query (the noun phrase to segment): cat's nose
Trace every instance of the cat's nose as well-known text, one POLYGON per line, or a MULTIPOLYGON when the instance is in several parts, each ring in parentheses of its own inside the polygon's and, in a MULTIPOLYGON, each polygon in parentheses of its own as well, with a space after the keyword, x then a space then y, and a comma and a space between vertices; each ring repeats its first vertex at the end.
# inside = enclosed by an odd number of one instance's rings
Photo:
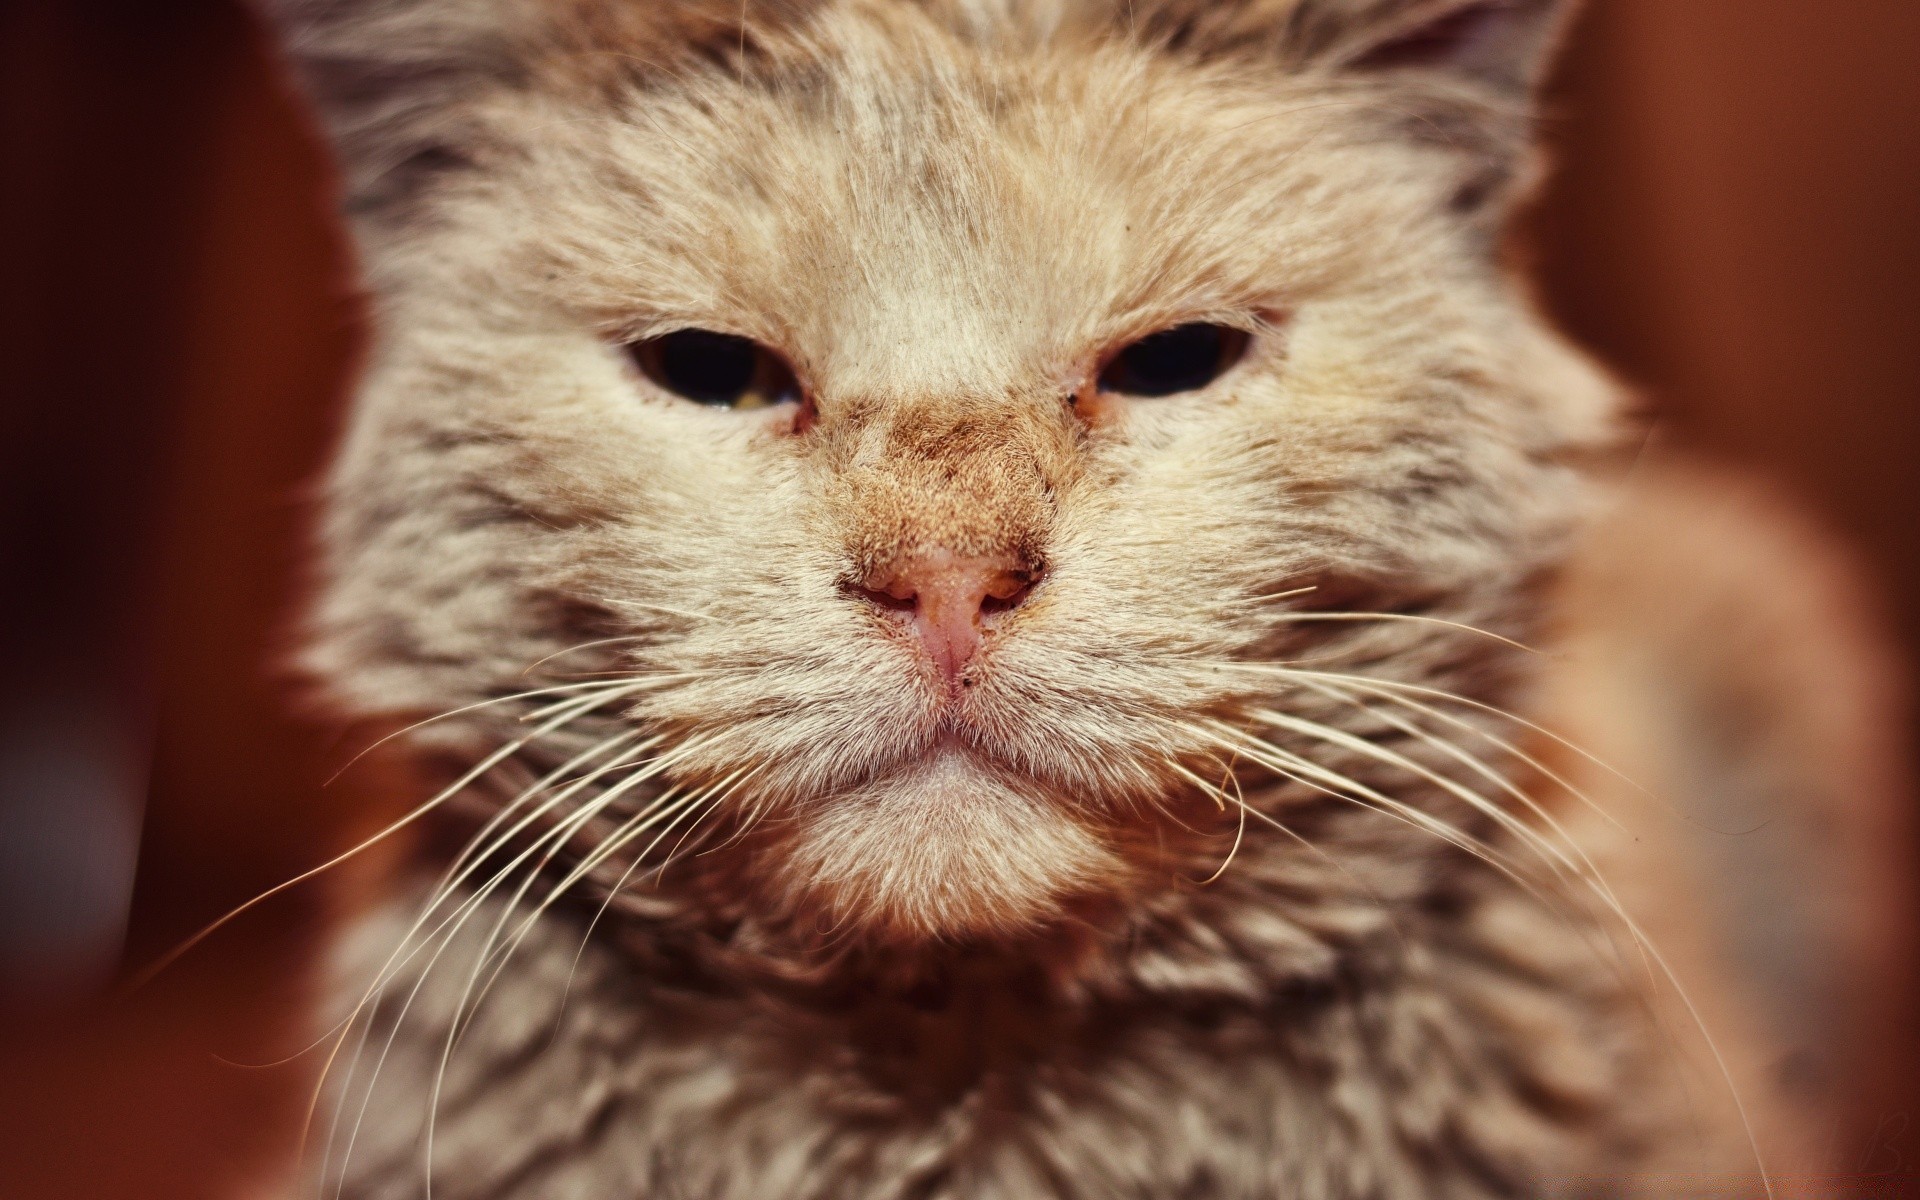
POLYGON ((1014 554, 962 555, 940 547, 885 562, 869 574, 855 590, 877 606, 899 613, 948 682, 961 683, 964 670, 979 649, 994 617, 1022 605, 1044 572, 1033 560, 1014 554))

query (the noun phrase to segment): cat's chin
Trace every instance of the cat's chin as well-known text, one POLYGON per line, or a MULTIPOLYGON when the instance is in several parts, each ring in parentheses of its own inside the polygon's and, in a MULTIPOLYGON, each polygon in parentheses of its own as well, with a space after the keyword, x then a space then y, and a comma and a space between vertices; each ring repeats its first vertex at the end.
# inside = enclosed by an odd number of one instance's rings
POLYGON ((810 805, 794 824, 781 856, 781 880, 796 907, 819 913, 826 928, 911 940, 951 940, 1012 936, 1048 923, 1071 897, 1112 887, 1124 870, 1124 863, 1091 828, 1060 803, 1020 791, 955 751, 940 751, 896 774, 867 784, 859 790, 810 805))

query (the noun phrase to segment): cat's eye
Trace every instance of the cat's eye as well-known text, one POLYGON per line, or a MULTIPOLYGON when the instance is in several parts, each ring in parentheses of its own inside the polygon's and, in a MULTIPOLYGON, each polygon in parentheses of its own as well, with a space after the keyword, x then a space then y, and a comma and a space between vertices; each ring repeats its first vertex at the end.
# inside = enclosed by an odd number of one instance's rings
POLYGON ((1146 397, 1168 396, 1203 389, 1238 362, 1244 354, 1250 339, 1244 331, 1221 325, 1194 323, 1163 330, 1128 345, 1110 360, 1099 376, 1098 387, 1103 392, 1146 397))
POLYGON ((800 399, 800 388, 793 372, 777 354, 746 338, 699 329, 684 329, 629 345, 628 351, 642 373, 660 387, 699 404, 740 410, 757 409, 800 399))

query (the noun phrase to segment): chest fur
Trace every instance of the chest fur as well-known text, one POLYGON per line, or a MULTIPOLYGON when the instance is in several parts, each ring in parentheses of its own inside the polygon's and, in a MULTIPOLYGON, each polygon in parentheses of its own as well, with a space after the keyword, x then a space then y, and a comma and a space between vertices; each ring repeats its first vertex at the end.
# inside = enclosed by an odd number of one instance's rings
MULTIPOLYGON (((334 1085, 340 1112, 329 1173, 346 1157, 347 1195, 369 1200, 423 1195, 429 1136, 436 1197, 868 1198, 1077 1197, 1346 1197, 1607 1195, 1638 1139, 1621 1107, 1640 1058, 1633 1027, 1593 977, 1553 977, 1466 934, 1475 922, 1457 913, 1407 939, 1403 928, 1320 979, 1275 984, 1263 997, 1206 992, 1129 1004, 1122 993, 1067 1001, 1020 974, 983 974, 888 997, 838 1004, 663 983, 640 975, 612 945, 582 940, 584 921, 557 919, 536 926, 464 1024, 459 1021, 492 970, 468 971, 452 952, 420 984, 390 987, 371 1035, 334 1085)), ((483 904, 471 924, 492 925, 483 904)))

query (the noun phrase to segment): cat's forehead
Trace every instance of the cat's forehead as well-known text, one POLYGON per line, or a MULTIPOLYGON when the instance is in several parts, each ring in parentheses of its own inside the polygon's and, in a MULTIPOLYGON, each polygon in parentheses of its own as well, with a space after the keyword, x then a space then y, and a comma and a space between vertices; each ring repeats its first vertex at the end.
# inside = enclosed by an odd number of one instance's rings
POLYGON ((560 217, 574 222, 568 240, 603 256, 604 287, 661 320, 718 325, 785 343, 857 386, 899 366, 901 345, 914 345, 921 370, 969 378, 1059 366, 1084 345, 1186 319, 1279 306, 1285 288, 1305 286, 1344 243, 1340 229, 1369 223, 1364 189, 1348 187, 1342 205, 1325 203, 1343 175, 1363 171, 1323 96, 1277 75, 1254 80, 1126 46, 1061 36, 1026 46, 982 45, 926 21, 874 20, 856 10, 826 23, 783 70, 755 79, 704 73, 672 86, 637 87, 587 118, 576 140, 591 184, 577 189, 560 217))

